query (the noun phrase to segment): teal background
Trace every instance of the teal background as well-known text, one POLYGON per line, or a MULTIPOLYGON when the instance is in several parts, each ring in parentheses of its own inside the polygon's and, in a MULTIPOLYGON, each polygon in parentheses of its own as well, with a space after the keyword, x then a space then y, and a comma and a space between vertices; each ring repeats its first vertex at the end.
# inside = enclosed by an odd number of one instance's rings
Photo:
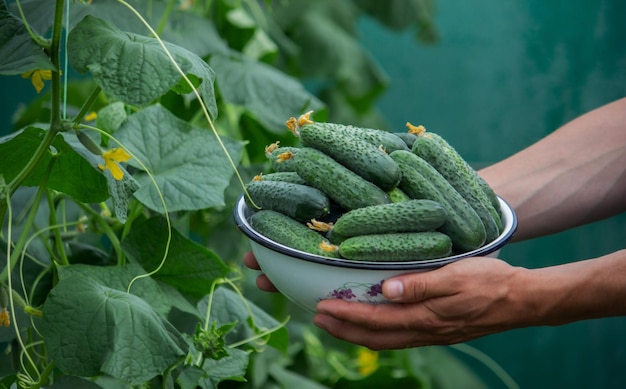
MULTIPOLYGON (((369 19, 363 19, 360 28, 362 41, 390 76, 390 86, 378 106, 395 131, 404 131, 406 121, 425 125, 427 129, 440 133, 474 166, 479 167, 498 161, 526 147, 575 117, 601 105, 626 95, 626 2, 619 0, 585 0, 564 2, 483 0, 479 1, 437 0, 436 23, 440 33, 440 42, 433 46, 422 46, 414 40, 415 32, 393 33, 369 19)), ((521 329, 482 338, 469 343, 495 360, 524 388, 626 388, 626 317, 583 321, 563 326, 521 329)), ((507 246, 500 256, 515 265, 535 268, 600 256, 625 247, 626 215, 620 216, 552 236, 507 246)), ((464 357, 494 389, 504 386, 487 368, 464 357)), ((603 136, 590 128, 589 137, 603 136)))
MULTIPOLYGON (((403 131, 405 122, 423 125, 447 138, 469 162, 479 167, 498 161, 536 141, 571 119, 596 107, 626 95, 626 3, 622 0, 578 0, 566 2, 484 0, 471 2, 456 0, 437 0, 436 22, 442 39, 436 46, 422 46, 414 40, 415 32, 393 33, 366 17, 359 26, 363 43, 380 62, 390 78, 390 87, 380 101, 379 108, 396 131, 403 131)), ((524 388, 626 388, 626 317, 581 322, 563 326, 520 329, 479 339, 469 343, 495 360, 524 388)), ((507 246, 501 256, 513 264, 529 267, 541 267, 599 256, 624 247, 626 215, 619 216, 553 236, 507 246)), ((11 117, 22 101, 28 101, 36 96, 29 81, 16 77, 0 77, 0 135, 11 130, 11 117)), ((494 388, 502 387, 501 382, 481 364, 460 355, 494 388)), ((603 136, 590 130, 589 137, 603 136)))

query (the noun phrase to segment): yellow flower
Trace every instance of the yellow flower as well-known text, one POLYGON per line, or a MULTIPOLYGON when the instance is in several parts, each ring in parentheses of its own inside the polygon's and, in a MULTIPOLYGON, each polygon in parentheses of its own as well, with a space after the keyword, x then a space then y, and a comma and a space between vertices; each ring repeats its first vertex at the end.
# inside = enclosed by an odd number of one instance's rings
POLYGON ((9 312, 5 309, 7 308, 2 308, 2 309, 0 312, 0 327, 9 327, 10 325, 10 319, 9 312))
POLYGON ((122 180, 124 173, 117 163, 118 162, 127 162, 131 157, 127 152, 120 148, 113 148, 103 152, 102 156, 105 162, 104 167, 102 164, 98 164, 98 168, 103 171, 110 170, 115 180, 122 180))
POLYGON ((40 93, 44 86, 44 80, 51 80, 52 76, 51 70, 42 70, 38 69, 34 70, 28 72, 22 73, 22 78, 31 78, 32 83, 37 92, 40 93))
POLYGON ((378 353, 369 349, 365 348, 359 348, 357 355, 357 362, 360 374, 365 376, 372 373, 378 369, 378 353))
POLYGON ((84 116, 84 120, 87 122, 89 122, 95 120, 97 117, 97 113, 94 111, 91 112, 84 116))

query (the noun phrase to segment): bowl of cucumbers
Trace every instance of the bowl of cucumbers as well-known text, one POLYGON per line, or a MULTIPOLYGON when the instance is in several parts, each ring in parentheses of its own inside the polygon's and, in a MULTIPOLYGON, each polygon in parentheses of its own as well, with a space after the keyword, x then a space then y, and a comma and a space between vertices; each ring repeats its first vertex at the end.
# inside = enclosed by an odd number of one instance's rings
POLYGON ((333 123, 312 122, 309 113, 289 120, 286 125, 300 140, 301 146, 281 147, 276 143, 265 148, 271 170, 251 180, 235 205, 234 216, 237 226, 247 237, 262 270, 282 294, 304 309, 314 312, 316 303, 324 299, 339 299, 376 304, 388 302, 381 293, 384 280, 403 273, 428 271, 471 256, 498 256, 501 249, 512 238, 517 226, 516 213, 441 136, 406 123, 410 131, 400 134, 333 123))

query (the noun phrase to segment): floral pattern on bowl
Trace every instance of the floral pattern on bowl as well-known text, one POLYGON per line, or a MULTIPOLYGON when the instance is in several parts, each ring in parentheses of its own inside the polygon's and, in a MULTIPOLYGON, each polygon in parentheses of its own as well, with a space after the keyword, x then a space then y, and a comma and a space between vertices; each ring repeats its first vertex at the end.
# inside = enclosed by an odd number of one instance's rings
POLYGON ((384 297, 382 291, 382 285, 384 280, 379 281, 381 282, 375 284, 369 283, 348 282, 331 291, 323 298, 319 298, 318 301, 325 299, 338 299, 356 302, 379 303, 386 303, 387 301, 384 297))

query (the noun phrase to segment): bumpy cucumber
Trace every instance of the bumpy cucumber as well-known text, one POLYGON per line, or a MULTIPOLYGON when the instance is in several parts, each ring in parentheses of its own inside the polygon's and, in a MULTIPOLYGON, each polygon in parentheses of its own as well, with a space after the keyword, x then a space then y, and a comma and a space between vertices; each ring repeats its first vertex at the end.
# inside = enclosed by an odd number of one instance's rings
POLYGON ((352 210, 342 215, 333 225, 333 232, 344 237, 350 237, 360 235, 403 232, 418 232, 434 230, 442 226, 447 221, 447 214, 444 208, 438 203, 432 200, 420 199, 415 199, 404 202, 386 204, 366 207, 352 210))
POLYGON ((301 147, 294 157, 296 172, 310 185, 317 188, 325 193, 335 202, 347 210, 373 205, 391 203, 390 199, 386 192, 374 184, 364 179, 321 151, 307 147, 301 147))
POLYGON ((433 134, 426 132, 418 137, 413 145, 412 151, 425 160, 447 179, 447 180, 472 207, 480 217, 485 227, 486 233, 486 243, 490 242, 497 238, 501 232, 502 226, 499 213, 493 207, 489 199, 476 179, 476 174, 473 168, 456 152, 450 147, 445 147, 440 140, 435 139, 433 134))
POLYGON ((304 185, 307 182, 299 176, 296 172, 292 171, 286 171, 282 172, 276 172, 264 174, 260 174, 254 177, 254 180, 264 180, 277 181, 281 181, 304 185))
MULTIPOLYGON (((500 217, 501 215, 501 209, 500 202, 496 194, 491 187, 460 155, 444 138, 437 134, 432 132, 426 132, 424 128, 424 131, 419 131, 415 134, 419 135, 427 135, 439 143, 447 152, 451 159, 456 160, 459 165, 459 169, 463 170, 464 174, 470 182, 472 182, 474 186, 480 187, 487 197, 493 208, 500 217)), ((496 220, 502 229, 501 220, 496 220)))
POLYGON ((339 245, 339 252, 342 257, 353 260, 372 261, 400 261, 423 260, 445 257, 451 253, 452 243, 450 237, 440 232, 434 231, 426 232, 400 233, 365 235, 352 237, 345 240, 339 245))
POLYGON ((387 153, 364 140, 345 131, 345 127, 330 123, 311 123, 299 127, 298 132, 302 145, 320 150, 365 179, 375 184, 384 190, 392 189, 397 185, 400 179, 400 171, 396 162, 391 159, 387 153))
MULTIPOLYGON (((318 189, 310 186, 283 181, 261 180, 252 180, 246 187, 252 202, 262 209, 267 209, 280 212, 297 220, 302 222, 306 222, 312 219, 319 219, 329 215, 330 201, 327 195, 318 189)), ((249 201, 248 206, 254 206, 249 201)))
POLYGON ((337 246, 331 244, 320 234, 310 229, 305 225, 281 213, 270 210, 262 210, 254 213, 249 219, 251 226, 261 234, 274 241, 292 248, 309 253, 335 258, 339 257, 337 246))
POLYGON ((448 217, 446 222, 439 230, 450 236, 455 248, 460 251, 469 251, 481 247, 486 239, 486 231, 480 218, 467 202, 436 169, 427 162, 415 154, 409 151, 395 151, 389 155, 399 164, 402 171, 402 178, 399 186, 409 197, 417 199, 431 199, 441 204, 447 212, 448 217))
POLYGON ((397 132, 392 134, 400 138, 404 141, 408 148, 409 149, 411 149, 415 140, 417 139, 417 135, 413 133, 405 132, 397 132))
POLYGON ((269 160, 271 169, 275 172, 285 172, 294 171, 294 164, 293 159, 290 157, 300 149, 297 147, 288 146, 284 147, 279 147, 277 143, 273 143, 265 148, 265 152, 266 156, 269 160))
POLYGON ((410 200, 410 197, 399 188, 395 187, 387 192, 392 202, 395 203, 402 202, 410 200))

